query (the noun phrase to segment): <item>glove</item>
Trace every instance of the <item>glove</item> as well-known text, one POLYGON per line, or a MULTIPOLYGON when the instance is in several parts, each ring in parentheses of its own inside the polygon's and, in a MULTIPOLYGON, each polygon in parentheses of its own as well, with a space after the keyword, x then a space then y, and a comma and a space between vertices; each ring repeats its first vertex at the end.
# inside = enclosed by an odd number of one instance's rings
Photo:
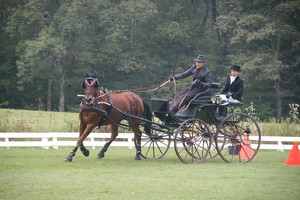
POLYGON ((198 79, 196 79, 193 83, 194 85, 204 87, 204 83, 202 82, 198 79))
POLYGON ((172 77, 171 76, 170 81, 174 81, 175 79, 176 78, 172 77))
POLYGON ((226 93, 226 98, 229 98, 233 95, 232 94, 230 91, 227 95, 226 93))

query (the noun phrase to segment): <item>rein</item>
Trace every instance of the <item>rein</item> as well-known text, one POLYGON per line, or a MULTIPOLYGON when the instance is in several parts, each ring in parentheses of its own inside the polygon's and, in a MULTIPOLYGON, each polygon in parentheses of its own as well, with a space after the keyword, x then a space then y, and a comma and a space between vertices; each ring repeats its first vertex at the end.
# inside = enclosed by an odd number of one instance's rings
MULTIPOLYGON (((122 90, 110 90, 110 92, 120 93, 125 92, 139 92, 143 93, 152 92, 164 87, 173 87, 174 85, 175 89, 174 87, 175 91, 175 95, 176 93, 176 86, 186 85, 190 85, 190 83, 186 83, 176 84, 176 82, 174 79, 174 83, 170 85, 166 85, 170 82, 172 82, 169 80, 165 82, 160 85, 156 86, 153 86, 145 88, 130 89, 122 90)), ((95 100, 102 97, 103 96, 107 95, 106 94, 102 94, 104 95, 101 95, 95 98, 95 100)), ((81 95, 79 94, 76 96, 80 97, 84 97, 86 95, 81 95)))
MULTIPOLYGON (((174 86, 176 89, 176 86, 186 85, 190 85, 190 83, 186 83, 176 84, 175 80, 174 79, 174 83, 175 84, 169 85, 166 84, 170 82, 170 80, 167 81, 162 84, 158 86, 154 86, 146 88, 140 88, 128 90, 123 90, 125 91, 140 92, 152 92, 161 88, 166 87, 170 87, 174 86)), ((122 92, 121 90, 120 92, 122 92)))

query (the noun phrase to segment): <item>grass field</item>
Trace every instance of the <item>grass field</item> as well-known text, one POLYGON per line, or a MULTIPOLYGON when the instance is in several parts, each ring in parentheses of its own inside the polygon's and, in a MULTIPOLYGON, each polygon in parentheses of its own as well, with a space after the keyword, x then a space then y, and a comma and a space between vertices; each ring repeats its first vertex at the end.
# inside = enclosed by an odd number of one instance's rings
POLYGON ((92 200, 118 199, 122 200, 137 199, 168 199, 172 200, 181 199, 250 199, 279 200, 284 199, 295 200, 300 198, 300 166, 285 166, 284 163, 288 155, 289 151, 282 152, 261 150, 258 154, 256 159, 247 164, 228 164, 219 158, 205 160, 203 163, 195 165, 186 165, 180 162, 171 148, 167 155, 159 160, 145 160, 137 161, 133 160, 135 153, 134 149, 115 147, 111 147, 106 154, 105 158, 101 160, 97 159, 96 155, 100 148, 94 150, 90 148, 90 157, 84 157, 79 150, 72 163, 65 163, 64 158, 71 149, 66 147, 58 149, 26 148, 0 148, 0 199, 6 200, 15 199, 25 200, 40 199, 66 199, 75 200, 79 199, 92 200))

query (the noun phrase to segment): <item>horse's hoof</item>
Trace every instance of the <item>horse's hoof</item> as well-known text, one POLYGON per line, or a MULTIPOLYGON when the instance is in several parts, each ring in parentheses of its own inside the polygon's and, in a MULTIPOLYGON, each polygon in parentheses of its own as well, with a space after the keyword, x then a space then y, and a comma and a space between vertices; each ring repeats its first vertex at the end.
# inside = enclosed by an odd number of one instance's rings
POLYGON ((100 152, 97 157, 99 159, 100 159, 104 158, 104 153, 102 153, 100 152))
POLYGON ((68 155, 65 159, 65 162, 72 162, 72 156, 68 155))
POLYGON ((86 149, 86 150, 82 152, 85 157, 88 157, 90 153, 88 149, 86 149))
POLYGON ((141 158, 138 154, 136 157, 135 155, 135 160, 141 160, 141 158))

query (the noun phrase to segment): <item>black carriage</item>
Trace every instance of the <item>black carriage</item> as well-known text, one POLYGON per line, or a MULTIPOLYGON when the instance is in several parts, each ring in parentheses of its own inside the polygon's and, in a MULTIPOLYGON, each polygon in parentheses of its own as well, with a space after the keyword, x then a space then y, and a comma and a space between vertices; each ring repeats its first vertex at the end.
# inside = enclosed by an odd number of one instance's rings
MULTIPOLYGON (((170 99, 151 98, 151 107, 153 114, 153 119, 151 131, 151 135, 142 133, 142 156, 145 158, 151 158, 158 159, 164 156, 172 144, 179 159, 186 164, 202 162, 206 157, 213 158, 219 155, 225 162, 232 163, 246 163, 251 161, 256 155, 259 149, 261 139, 261 135, 259 127, 256 121, 250 116, 244 113, 239 112, 235 112, 236 108, 242 106, 242 103, 234 104, 223 104, 217 99, 214 100, 212 89, 203 92, 195 96, 193 100, 187 106, 182 108, 176 115, 169 110, 170 99)), ((218 88, 220 84, 213 84, 213 88, 218 88)))

